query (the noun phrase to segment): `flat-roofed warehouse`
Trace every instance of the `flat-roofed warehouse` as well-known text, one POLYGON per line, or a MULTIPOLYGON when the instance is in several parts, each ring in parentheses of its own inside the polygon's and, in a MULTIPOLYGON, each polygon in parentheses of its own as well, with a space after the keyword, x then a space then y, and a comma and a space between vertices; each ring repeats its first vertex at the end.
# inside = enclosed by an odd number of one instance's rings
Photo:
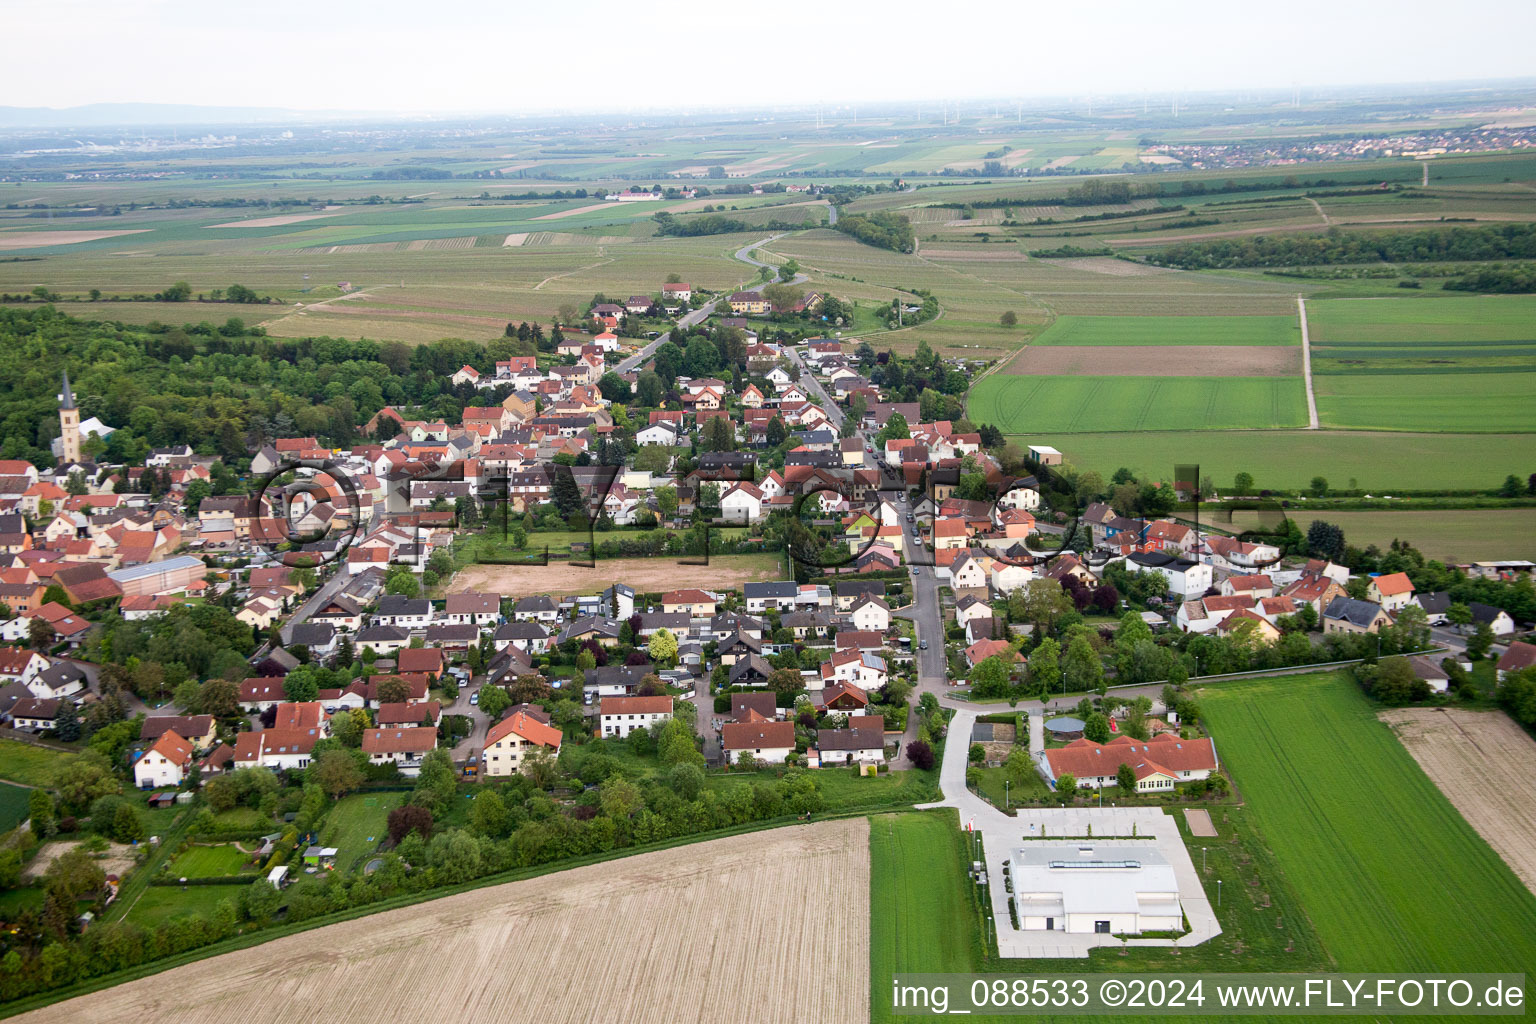
POLYGON ((1051 930, 1079 934, 1136 934, 1153 931, 1184 931, 1183 916, 1174 869, 1152 842, 1097 843, 1088 841, 1028 842, 1014 849, 1009 867, 1020 930, 1051 930))
POLYGON ((194 582, 206 578, 207 565, 199 558, 184 555, 113 571, 106 574, 122 589, 124 596, 150 596, 182 592, 194 582))

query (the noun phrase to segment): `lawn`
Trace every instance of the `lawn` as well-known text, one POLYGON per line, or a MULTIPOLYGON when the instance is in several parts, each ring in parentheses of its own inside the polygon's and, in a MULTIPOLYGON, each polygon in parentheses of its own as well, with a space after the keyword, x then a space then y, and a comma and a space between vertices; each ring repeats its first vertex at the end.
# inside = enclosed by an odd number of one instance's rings
POLYGON ((232 844, 194 845, 174 859, 170 866, 170 876, 176 878, 199 878, 232 876, 256 871, 248 855, 232 844))
POLYGON ((213 824, 209 831, 216 832, 235 832, 248 829, 253 830, 260 829, 270 825, 275 830, 277 825, 272 819, 264 815, 256 808, 239 806, 213 815, 213 824))
POLYGON ((966 841, 952 809, 877 816, 870 819, 870 902, 871 1021, 895 1020, 890 1003, 890 980, 896 972, 962 973, 982 969, 981 912, 964 869, 967 860, 966 841))
MULTIPOLYGON (((1172 472, 1175 464, 1195 463, 1220 486, 1229 486, 1237 472, 1250 472, 1260 488, 1303 488, 1316 474, 1342 486, 1355 479, 1361 488, 1391 491, 1395 488, 1422 490, 1497 487, 1510 472, 1524 478, 1536 463, 1536 434, 1471 434, 1350 431, 1250 430, 1242 431, 1153 431, 1074 434, 1053 439, 1036 435, 1010 438, 1017 443, 1054 443, 1075 467, 1100 471, 1106 478, 1120 466, 1131 468, 1144 478, 1160 479, 1172 472)), ((987 422, 973 403, 974 415, 987 422)))
POLYGON ((1208 377, 1163 377, 1021 376, 994 372, 971 389, 968 414, 975 423, 993 425, 1008 433, 1057 434, 1084 432, 1161 430, 1197 431, 1250 428, 1293 427, 1306 423, 1305 395, 1300 378, 1208 377))
POLYGON ((242 886, 232 884, 228 885, 195 885, 186 887, 157 885, 149 886, 138 899, 124 919, 141 926, 154 928, 178 917, 195 916, 212 919, 221 900, 227 899, 237 906, 242 886))
POLYGON ((28 818, 29 802, 32 791, 26 787, 0 782, 0 832, 6 832, 28 818))
POLYGON ((1536 383, 1536 372, 1465 373, 1333 374, 1317 375, 1314 382, 1320 419, 1324 426, 1359 429, 1491 433, 1536 431, 1536 414, 1532 410, 1532 396, 1536 383))
POLYGON ((1300 331, 1296 316, 1185 316, 1181 317, 1068 315, 1060 317, 1031 343, 1037 345, 1094 346, 1135 345, 1175 346, 1186 345, 1300 345, 1300 331))
POLYGON ((1031 770, 1005 788, 1006 770, 1002 767, 979 768, 981 777, 977 787, 980 793, 999 808, 1005 808, 1010 801, 1015 806, 1022 800, 1035 800, 1045 796, 1051 791, 1037 771, 1031 770))
POLYGON ((1345 971, 1526 971, 1536 960, 1536 898, 1472 829, 1416 764, 1347 675, 1337 672, 1247 681, 1203 690, 1199 701, 1252 817, 1287 874, 1330 957, 1345 971))
POLYGON ((47 787, 52 785, 53 774, 59 766, 74 755, 67 752, 16 740, 0 739, 0 778, 33 786, 47 787))
POLYGON ((321 845, 338 848, 337 867, 343 872, 362 866, 387 835, 387 817, 389 812, 402 803, 406 795, 402 792, 374 792, 356 794, 344 797, 330 810, 320 831, 321 845))

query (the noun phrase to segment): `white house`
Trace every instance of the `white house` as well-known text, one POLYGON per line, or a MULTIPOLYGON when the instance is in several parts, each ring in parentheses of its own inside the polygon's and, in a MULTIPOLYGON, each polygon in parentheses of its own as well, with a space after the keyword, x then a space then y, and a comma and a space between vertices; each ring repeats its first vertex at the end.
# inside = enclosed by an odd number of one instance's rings
POLYGON ((752 483, 735 483, 720 499, 720 505, 723 518, 729 521, 748 523, 755 522, 762 517, 763 497, 761 490, 752 483))
POLYGON ((671 719, 673 711, 673 698, 669 696, 613 696, 600 698, 599 707, 599 733, 604 738, 626 738, 634 729, 653 727, 671 719))
POLYGON ((448 594, 445 601, 445 611, 441 621, 451 624, 484 627, 496 626, 500 618, 500 595, 492 593, 466 593, 448 594))
POLYGON ((380 602, 378 611, 371 618, 375 625, 395 626, 406 630, 417 629, 425 629, 433 620, 433 608, 430 600, 423 598, 408 598, 397 595, 386 595, 380 602))
POLYGON ((820 674, 824 687, 839 682, 851 683, 866 691, 883 687, 887 679, 887 667, 885 661, 876 654, 851 649, 834 653, 831 659, 820 666, 820 674))
POLYGON ((756 761, 771 763, 782 763, 796 751, 795 726, 793 722, 775 721, 728 722, 721 728, 721 746, 724 757, 731 763, 735 763, 742 753, 747 753, 756 761))
POLYGON ((1103 843, 1090 839, 1025 843, 1011 851, 1009 872, 1020 931, 1057 931, 1070 934, 1123 935, 1157 931, 1183 931, 1183 919, 1178 882, 1172 866, 1158 850, 1155 841, 1103 843))
POLYGON ((193 749, 189 741, 183 738, 173 730, 166 730, 134 765, 135 784, 142 789, 146 789, 180 785, 193 761, 193 749))
POLYGON ((437 728, 416 726, 408 728, 397 727, 364 729, 360 748, 368 757, 370 763, 380 765, 393 763, 407 778, 419 775, 421 763, 427 753, 437 747, 437 728))
POLYGON ((1367 598, 1381 605, 1384 610, 1394 614, 1409 603, 1415 592, 1411 581, 1405 571, 1372 577, 1367 585, 1367 598))
POLYGON ((1170 592, 1182 596, 1198 597, 1212 586, 1213 570, 1211 565, 1160 552, 1150 553, 1134 553, 1126 558, 1128 572, 1153 571, 1161 573, 1167 579, 1170 592))
POLYGON ((884 718, 877 715, 860 715, 847 718, 847 728, 818 730, 813 766, 820 767, 854 764, 880 764, 885 762, 884 737, 884 718))
POLYGON ((682 446, 688 443, 687 433, 680 430, 676 424, 666 420, 659 420, 637 432, 635 436, 637 445, 644 446, 658 445, 663 446, 682 446))
POLYGON ((890 625, 890 609, 886 601, 878 596, 870 595, 855 603, 850 613, 850 618, 857 630, 883 633, 890 625))

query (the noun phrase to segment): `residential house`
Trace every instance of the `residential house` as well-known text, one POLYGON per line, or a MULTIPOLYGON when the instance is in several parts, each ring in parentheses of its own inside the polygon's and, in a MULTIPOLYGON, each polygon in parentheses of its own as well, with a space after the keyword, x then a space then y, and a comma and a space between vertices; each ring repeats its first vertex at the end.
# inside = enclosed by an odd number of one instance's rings
POLYGON ((142 724, 139 738, 146 742, 153 742, 166 732, 173 731, 198 750, 210 749, 215 743, 216 733, 214 716, 206 715, 164 716, 145 718, 142 724))
POLYGON ((1392 617, 1379 603, 1345 597, 1338 597, 1333 600, 1322 614, 1323 633, 1376 633, 1382 628, 1392 624, 1392 617))
POLYGON ((683 589, 664 593, 661 597, 662 610, 667 613, 683 612, 695 616, 714 616, 717 606, 717 598, 713 594, 697 589, 683 589))
POLYGON ((849 614, 850 620, 857 630, 883 633, 890 626, 890 607, 883 598, 871 595, 863 598, 853 606, 849 614))
POLYGON ((55 728, 57 714, 64 701, 53 698, 41 699, 33 697, 16 699, 10 711, 12 725, 15 729, 39 732, 50 731, 55 728))
POLYGON ((141 789, 148 789, 181 785, 194 760, 192 744, 173 729, 168 729, 159 735, 153 744, 134 764, 135 785, 141 789))
POLYGON ((1515 641, 1510 643, 1504 654, 1500 658, 1496 666, 1498 680, 1502 682, 1511 674, 1536 666, 1536 644, 1520 641, 1515 641))
POLYGON ((673 711, 673 698, 669 696, 625 696, 602 698, 599 703, 599 735, 605 738, 625 738, 635 729, 657 726, 671 718, 673 711))
POLYGON ((818 729, 812 764, 819 767, 828 767, 836 765, 867 764, 879 765, 885 761, 883 716, 855 715, 849 718, 846 729, 818 729))
POLYGON ((1409 603, 1412 598, 1414 590, 1411 580, 1405 572, 1399 572, 1371 577, 1367 587, 1367 598, 1378 604, 1386 611, 1394 614, 1409 603))
POLYGON ((561 732, 546 720, 540 720, 540 714, 531 709, 515 711, 489 728, 482 752, 481 765, 485 776, 496 777, 509 776, 519 771, 536 750, 545 750, 557 755, 561 744, 561 732))
POLYGON ((769 721, 727 722, 721 729, 722 755, 727 762, 736 764, 745 753, 757 762, 782 763, 795 753, 796 742, 794 722, 775 720, 769 721))
POLYGON ((360 747, 372 765, 394 764, 403 776, 412 777, 419 775, 421 765, 425 755, 437 747, 437 730, 433 728, 412 727, 408 728, 387 727, 364 729, 360 747))

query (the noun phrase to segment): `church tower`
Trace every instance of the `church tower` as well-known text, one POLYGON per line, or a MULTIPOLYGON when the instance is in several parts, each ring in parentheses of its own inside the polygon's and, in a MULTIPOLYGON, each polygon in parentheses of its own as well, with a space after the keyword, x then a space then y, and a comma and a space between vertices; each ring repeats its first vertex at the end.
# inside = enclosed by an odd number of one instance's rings
POLYGON ((80 427, 80 414, 75 402, 66 369, 63 374, 59 413, 61 428, 61 460, 66 464, 82 462, 80 427))

